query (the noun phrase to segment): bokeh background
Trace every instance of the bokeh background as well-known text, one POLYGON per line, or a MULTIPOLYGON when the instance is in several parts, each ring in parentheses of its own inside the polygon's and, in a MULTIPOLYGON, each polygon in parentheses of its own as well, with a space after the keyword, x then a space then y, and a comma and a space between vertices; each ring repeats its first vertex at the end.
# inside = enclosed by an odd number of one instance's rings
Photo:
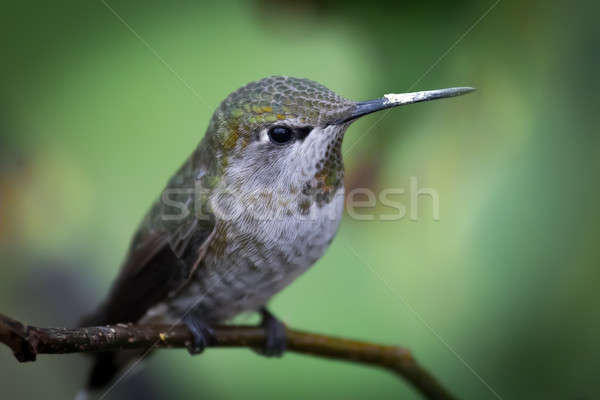
MULTIPOLYGON (((274 74, 311 78, 352 99, 370 99, 391 92, 469 85, 480 89, 467 97, 415 105, 364 118, 352 126, 343 145, 349 186, 407 188, 411 175, 440 194, 440 221, 433 221, 429 199, 421 198, 418 221, 356 221, 345 217, 336 241, 318 264, 272 301, 273 311, 290 325, 309 330, 406 346, 459 397, 485 399, 591 399, 600 396, 600 320, 598 292, 600 277, 599 99, 600 33, 597 2, 539 1, 374 2, 334 1, 178 1, 174 2, 109 0, 92 2, 67 1, 4 3, 0 26, 2 57, 0 71, 0 311, 34 325, 69 326, 101 300, 116 273, 137 224, 166 181, 201 138, 213 109, 229 92, 250 81, 274 74)), ((107 398, 281 398, 419 398, 412 388, 385 371, 291 354, 277 360, 262 359, 248 350, 215 350, 193 359, 184 351, 157 352, 137 376, 118 386, 107 398)), ((7 348, 0 348, 0 383, 3 399, 71 398, 84 381, 89 361, 82 355, 41 356, 37 363, 17 364, 7 348)), ((243 316, 241 322, 255 322, 255 317, 243 316)))

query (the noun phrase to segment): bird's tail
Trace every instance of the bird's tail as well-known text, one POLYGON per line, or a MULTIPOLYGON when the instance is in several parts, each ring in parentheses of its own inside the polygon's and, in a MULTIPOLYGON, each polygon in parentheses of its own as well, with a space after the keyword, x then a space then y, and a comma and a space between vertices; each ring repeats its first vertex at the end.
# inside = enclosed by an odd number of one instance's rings
POLYGON ((87 400, 91 399, 93 394, 104 393, 116 384, 121 378, 129 377, 137 371, 138 362, 148 355, 142 351, 138 350, 124 350, 117 351, 97 353, 93 355, 93 363, 85 389, 79 392, 74 400, 87 400))
MULTIPOLYGON (((79 392, 74 400, 87 400, 91 398, 91 394, 100 392, 106 389, 110 383, 119 377, 119 374, 124 372, 127 367, 137 360, 141 360, 144 352, 140 350, 123 350, 117 351, 103 352, 91 354, 93 358, 92 366, 85 389, 79 392)), ((104 307, 100 306, 96 312, 83 318, 78 326, 84 327, 108 325, 110 322, 105 316, 104 307)), ((127 369, 127 373, 131 372, 127 369)))
MULTIPOLYGON (((92 354, 93 360, 93 364, 86 386, 86 392, 101 390, 114 378, 120 369, 120 368, 116 363, 116 352, 103 352, 92 354)), ((80 327, 102 326, 109 323, 105 315, 105 308, 102 304, 95 312, 82 318, 79 324, 80 327)))

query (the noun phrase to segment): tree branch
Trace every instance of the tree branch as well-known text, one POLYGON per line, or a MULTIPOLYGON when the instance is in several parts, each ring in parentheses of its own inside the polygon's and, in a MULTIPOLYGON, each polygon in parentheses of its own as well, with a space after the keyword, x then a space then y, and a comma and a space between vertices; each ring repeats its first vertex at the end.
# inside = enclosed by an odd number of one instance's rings
MULTIPOLYGON (((192 336, 184 325, 133 325, 119 324, 111 326, 80 328, 40 328, 26 325, 0 314, 0 341, 12 349, 14 355, 19 362, 35 361, 37 354, 55 354, 97 352, 125 349, 164 348, 182 348, 191 342, 192 336)), ((369 343, 309 333, 286 328, 287 350, 305 354, 366 364, 383 368, 403 377, 428 399, 454 399, 452 395, 441 386, 435 378, 418 364, 409 351, 403 348, 369 343)), ((214 329, 216 343, 211 343, 210 347, 246 347, 253 348, 265 346, 265 330, 257 326, 219 326, 214 329)))

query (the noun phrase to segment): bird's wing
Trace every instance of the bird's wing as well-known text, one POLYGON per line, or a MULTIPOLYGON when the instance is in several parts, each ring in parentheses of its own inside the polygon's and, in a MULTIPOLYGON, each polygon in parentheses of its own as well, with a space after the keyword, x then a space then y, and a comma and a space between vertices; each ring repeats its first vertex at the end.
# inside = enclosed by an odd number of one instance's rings
POLYGON ((201 262, 214 233, 215 221, 214 215, 207 210, 206 201, 198 189, 198 182, 206 172, 193 163, 191 157, 170 181, 161 197, 153 206, 144 219, 133 239, 126 260, 106 300, 95 314, 82 321, 85 326, 137 321, 153 306, 162 301, 185 285, 201 262))

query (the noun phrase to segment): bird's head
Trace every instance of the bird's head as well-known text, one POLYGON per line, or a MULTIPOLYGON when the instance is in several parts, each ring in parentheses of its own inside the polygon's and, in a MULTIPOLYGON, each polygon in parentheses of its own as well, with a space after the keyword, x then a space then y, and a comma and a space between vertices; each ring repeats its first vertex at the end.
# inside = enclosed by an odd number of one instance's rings
POLYGON ((301 195, 307 197, 303 204, 327 204, 343 185, 343 165, 341 148, 345 131, 352 122, 361 116, 400 105, 459 95, 471 91, 471 88, 457 88, 402 94, 391 94, 375 100, 355 102, 342 97, 322 85, 307 79, 274 76, 250 83, 229 95, 214 113, 207 133, 209 142, 227 186, 242 191, 265 190, 301 195))

